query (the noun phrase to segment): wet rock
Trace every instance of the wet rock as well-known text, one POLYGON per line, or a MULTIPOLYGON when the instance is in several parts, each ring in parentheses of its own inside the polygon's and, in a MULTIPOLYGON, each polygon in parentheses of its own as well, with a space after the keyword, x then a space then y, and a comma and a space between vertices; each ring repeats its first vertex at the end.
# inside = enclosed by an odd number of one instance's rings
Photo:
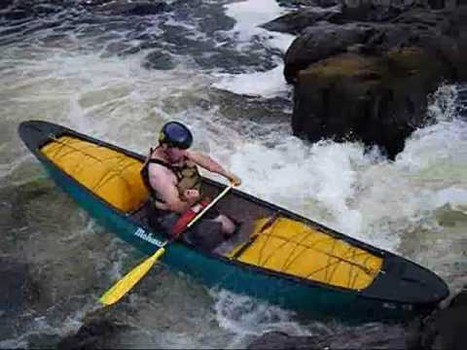
POLYGON ((78 0, 78 4, 86 6, 97 6, 112 2, 115 0, 78 0))
POLYGON ((111 316, 111 309, 101 309, 96 312, 90 314, 85 317, 84 324, 75 334, 65 337, 58 343, 56 348, 59 350, 95 349, 111 348, 114 346, 118 345, 118 334, 123 331, 129 328, 129 326, 120 322, 120 321, 111 316))
POLYGON ((457 111, 458 115, 462 117, 467 119, 467 85, 463 85, 465 86, 459 86, 458 88, 458 92, 456 100, 457 104, 457 111))
POLYGON ((4 0, 0 2, 0 10, 5 9, 11 6, 14 2, 14 0, 4 0))
POLYGON ((16 20, 23 19, 29 17, 29 13, 28 15, 27 11, 21 10, 12 10, 10 11, 4 11, 0 12, 0 18, 3 18, 7 20, 16 20))
POLYGON ((36 1, 30 0, 18 0, 16 1, 6 1, 6 5, 0 3, 0 18, 2 17, 8 20, 16 20, 37 17, 43 17, 64 10, 67 6, 71 6, 75 5, 74 1, 68 0, 40 0, 36 1))
POLYGON ((304 10, 293 11, 260 26, 266 29, 272 31, 295 34, 299 34, 306 28, 311 26, 320 21, 328 21, 332 22, 333 17, 337 15, 339 12, 331 11, 316 11, 312 9, 302 9, 304 10))
POLYGON ((320 343, 315 337, 311 336, 290 336, 286 333, 280 332, 275 331, 266 333, 251 343, 247 348, 256 350, 263 349, 314 349, 324 347, 320 343))
POLYGON ((312 141, 317 141, 323 138, 332 138, 337 141, 361 139, 366 145, 379 144, 391 159, 403 149, 405 138, 411 134, 415 126, 423 124, 428 93, 436 88, 445 68, 435 57, 423 50, 413 47, 390 51, 384 56, 366 56, 350 53, 339 55, 319 62, 300 72, 294 91, 294 112, 292 122, 293 131, 295 135, 307 138, 312 141))
POLYGON ((303 8, 286 14, 262 25, 263 28, 273 31, 295 34, 301 33, 304 29, 321 21, 326 21, 333 24, 344 24, 356 22, 371 22, 386 23, 396 18, 413 7, 412 5, 406 5, 402 4, 398 6, 392 5, 388 6, 376 5, 369 3, 363 3, 361 6, 355 7, 344 6, 338 9, 334 8, 326 10, 313 8, 303 8))
POLYGON ((297 73, 311 64, 320 60, 346 51, 348 46, 358 43, 363 43, 373 31, 372 27, 366 24, 356 23, 352 24, 340 25, 325 23, 321 23, 313 27, 309 27, 297 38, 293 42, 286 52, 284 73, 286 80, 290 83, 295 81, 297 73))
POLYGON ((467 285, 458 295, 453 298, 451 302, 446 308, 436 311, 420 323, 418 336, 414 338, 408 346, 409 349, 446 349, 459 350, 465 348, 465 344, 464 337, 467 332, 467 285))
POLYGON ((342 2, 342 0, 277 0, 279 6, 288 7, 320 7, 325 8, 333 6, 340 5, 342 2))
POLYGON ((292 336, 282 332, 269 332, 264 334, 249 345, 247 349, 405 349, 407 344, 407 340, 409 336, 407 328, 401 324, 392 324, 392 325, 374 322, 358 325, 347 326, 341 325, 323 324, 313 332, 314 336, 292 336))
POLYGON ((306 28, 299 37, 297 37, 286 52, 284 74, 287 81, 292 82, 296 73, 300 70, 317 61, 345 51, 351 46, 358 44, 364 45, 365 53, 383 53, 390 49, 416 45, 432 51, 439 51, 444 58, 458 70, 464 70, 465 65, 461 63, 465 53, 464 42, 467 16, 465 10, 446 15, 430 11, 415 9, 395 18, 393 22, 385 24, 373 23, 353 23, 341 25, 320 22, 313 26, 306 28))
MULTIPOLYGON (((157 14, 165 10, 166 6, 165 2, 160 1, 146 0, 138 0, 134 1, 128 0, 116 0, 109 2, 104 2, 92 7, 95 11, 112 15, 135 15, 140 16, 157 14)), ((92 5, 96 5, 93 2, 92 5)))
POLYGON ((336 24, 341 24, 357 22, 387 22, 395 18, 401 14, 413 8, 425 8, 424 4, 413 1, 401 1, 396 3, 389 1, 386 3, 378 1, 370 2, 372 1, 358 2, 337 0, 335 1, 283 1, 283 6, 293 6, 299 8, 262 26, 269 30, 291 33, 293 34, 298 33, 306 27, 323 20, 336 24), (337 5, 335 4, 343 5, 341 6, 325 9, 326 7, 337 5), (323 3, 329 6, 323 6, 323 3))
POLYGON ((325 137, 337 140, 361 140, 367 145, 379 145, 391 159, 403 149, 405 139, 412 131, 425 123, 427 95, 435 91, 441 82, 461 82, 467 80, 467 67, 464 63, 467 57, 467 7, 462 7, 454 11, 437 11, 415 8, 401 14, 387 23, 362 22, 340 25, 319 23, 305 29, 289 48, 285 57, 284 75, 287 81, 294 83, 294 111, 292 122, 294 134, 315 141, 325 137))
POLYGON ((28 264, 6 257, 0 257, 0 275, 2 278, 2 283, 0 283, 0 310, 2 310, 2 317, 10 317, 20 312, 37 301, 38 301, 40 294, 38 286, 33 280, 28 264))
POLYGON ((166 70, 173 69, 176 65, 172 60, 170 55, 168 54, 163 53, 159 51, 154 51, 150 53, 145 57, 145 61, 142 66, 148 69, 153 69, 166 70))
POLYGON ((375 1, 374 3, 368 2, 362 2, 357 6, 343 5, 340 13, 333 17, 333 23, 346 23, 358 21, 369 22, 387 22, 413 7, 419 7, 412 1, 408 1, 406 2, 402 1, 399 3, 379 3, 375 1))

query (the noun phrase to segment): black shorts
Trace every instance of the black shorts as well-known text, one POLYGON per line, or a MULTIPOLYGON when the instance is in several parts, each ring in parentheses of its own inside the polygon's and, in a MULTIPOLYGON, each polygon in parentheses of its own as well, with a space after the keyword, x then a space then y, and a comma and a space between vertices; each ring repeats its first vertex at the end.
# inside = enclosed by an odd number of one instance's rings
MULTIPOLYGON (((202 250, 211 251, 225 240, 222 230, 222 225, 220 222, 212 220, 219 216, 219 212, 216 210, 210 210, 190 228, 184 231, 181 235, 183 240, 190 244, 191 244, 202 250)), ((180 214, 165 211, 164 213, 159 213, 157 220, 158 223, 163 230, 168 233, 172 231, 172 229, 180 217, 180 214)))

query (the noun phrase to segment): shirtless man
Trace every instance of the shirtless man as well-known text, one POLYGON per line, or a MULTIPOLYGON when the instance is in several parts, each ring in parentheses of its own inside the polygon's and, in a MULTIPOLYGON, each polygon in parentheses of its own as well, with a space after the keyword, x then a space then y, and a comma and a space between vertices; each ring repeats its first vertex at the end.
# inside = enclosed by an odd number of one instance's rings
MULTIPOLYGON (((157 222, 169 233, 182 214, 199 203, 202 199, 201 177, 196 166, 200 166, 207 170, 224 176, 237 187, 242 182, 237 176, 227 171, 219 164, 208 156, 188 149, 193 141, 193 137, 189 129, 182 123, 171 121, 164 125, 160 133, 158 146, 150 152, 141 172, 143 180, 151 195, 152 201, 156 209, 157 222)), ((227 237, 233 233, 236 227, 234 222, 228 217, 211 208, 200 221, 198 230, 191 231, 191 241, 204 240, 198 236, 205 234, 220 234, 227 237)), ((210 237, 211 241, 215 241, 215 237, 210 237)))

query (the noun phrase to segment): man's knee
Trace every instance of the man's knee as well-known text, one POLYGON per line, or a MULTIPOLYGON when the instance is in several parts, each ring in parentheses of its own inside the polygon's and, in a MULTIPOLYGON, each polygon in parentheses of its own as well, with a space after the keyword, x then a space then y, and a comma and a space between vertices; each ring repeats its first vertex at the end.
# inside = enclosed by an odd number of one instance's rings
POLYGON ((202 250, 211 251, 223 242, 224 238, 222 230, 222 224, 215 220, 211 220, 203 219, 191 229, 189 231, 186 238, 194 245, 202 250))
POLYGON ((223 233, 230 234, 235 230, 236 226, 235 222, 227 216, 222 214, 220 214, 215 218, 212 220, 221 223, 223 233))

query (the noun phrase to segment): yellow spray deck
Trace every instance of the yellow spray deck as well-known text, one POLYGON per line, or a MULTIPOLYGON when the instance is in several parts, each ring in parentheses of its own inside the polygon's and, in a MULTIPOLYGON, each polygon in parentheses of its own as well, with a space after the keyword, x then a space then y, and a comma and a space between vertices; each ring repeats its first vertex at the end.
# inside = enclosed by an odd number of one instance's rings
POLYGON ((124 212, 129 212, 141 206, 148 197, 147 191, 141 179, 140 172, 142 165, 140 161, 117 151, 75 138, 67 136, 63 136, 44 146, 40 151, 66 173, 99 197, 106 201, 114 207, 124 212))
POLYGON ((316 230, 300 222, 281 217, 274 220, 269 227, 265 218, 255 221, 255 229, 250 242, 237 248, 229 254, 229 258, 234 258, 242 262, 274 271, 335 286, 356 290, 361 290, 368 287, 381 270, 383 259, 343 241, 316 230))

